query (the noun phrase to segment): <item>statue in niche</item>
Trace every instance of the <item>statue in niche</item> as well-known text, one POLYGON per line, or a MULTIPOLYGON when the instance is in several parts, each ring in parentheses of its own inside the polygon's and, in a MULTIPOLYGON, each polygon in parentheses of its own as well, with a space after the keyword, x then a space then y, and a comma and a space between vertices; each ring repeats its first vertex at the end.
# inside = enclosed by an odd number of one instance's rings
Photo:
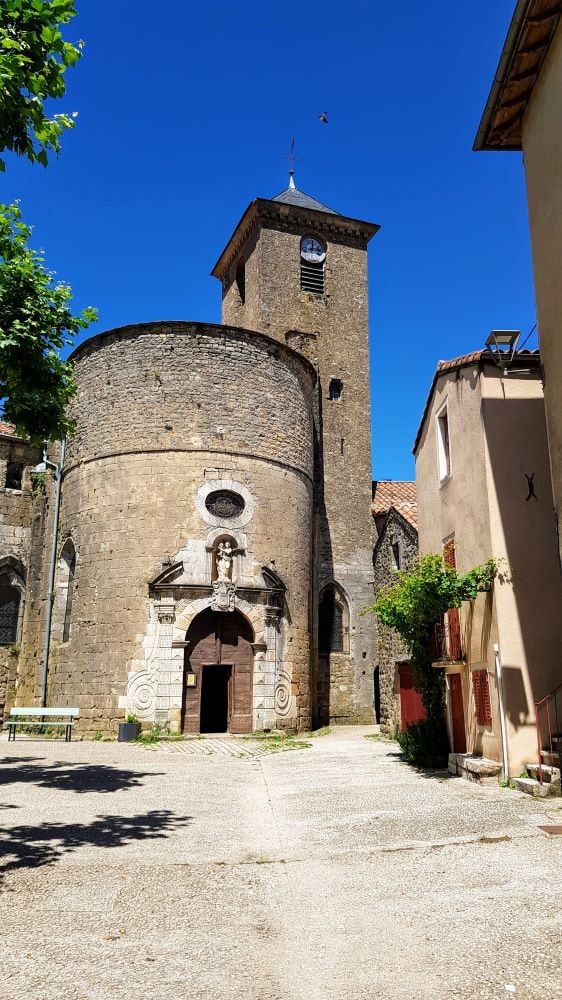
POLYGON ((231 581, 233 557, 235 553, 235 549, 231 545, 229 540, 218 543, 216 558, 217 581, 231 581))
POLYGON ((215 564, 216 578, 212 581, 213 595, 211 606, 214 610, 226 612, 235 610, 235 602, 236 588, 232 579, 233 557, 237 550, 228 539, 218 543, 215 553, 215 564))

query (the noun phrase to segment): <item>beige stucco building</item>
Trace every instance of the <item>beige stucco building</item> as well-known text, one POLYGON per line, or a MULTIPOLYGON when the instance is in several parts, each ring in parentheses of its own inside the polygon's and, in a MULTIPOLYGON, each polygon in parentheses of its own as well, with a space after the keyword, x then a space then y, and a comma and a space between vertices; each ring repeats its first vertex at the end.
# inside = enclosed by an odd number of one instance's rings
POLYGON ((525 170, 540 349, 545 373, 544 389, 554 496, 559 523, 562 523, 562 22, 562 4, 557 0, 518 0, 474 146, 476 150, 522 151, 525 170))
POLYGON ((457 613, 449 613, 448 630, 441 636, 433 657, 446 674, 448 723, 452 752, 475 753, 501 762, 502 758, 500 723, 494 645, 498 644, 503 670, 510 774, 519 775, 525 764, 538 759, 534 704, 552 690, 559 676, 562 645, 562 583, 557 556, 556 523, 553 506, 539 353, 520 351, 507 371, 498 365, 491 351, 484 350, 438 365, 414 447, 416 470, 420 554, 440 553, 462 573, 494 556, 500 568, 492 590, 460 608, 460 632, 457 636, 457 613))
MULTIPOLYGON (((48 579, 57 492, 48 473, 34 497, 28 473, 41 456, 29 456, 17 490, 8 487, 9 471, 5 464, 1 501, 5 523, 21 522, 21 533, 0 532, 0 612, 6 617, 3 689, 6 706, 33 704, 46 694, 48 705, 77 705, 85 731, 113 731, 125 714, 188 733, 306 728, 316 721, 368 722, 373 720, 374 641, 372 623, 359 615, 372 600, 372 526, 367 283, 367 244, 379 226, 343 216, 296 189, 292 179, 288 188, 273 199, 255 199, 245 212, 212 271, 223 287, 223 326, 185 322, 152 322, 109 331, 86 340, 73 354, 77 392, 70 409, 76 428, 67 442, 62 473, 55 577, 48 579), (43 644, 52 592, 52 616, 47 671, 43 644)), ((6 464, 23 444, 6 444, 6 464)))

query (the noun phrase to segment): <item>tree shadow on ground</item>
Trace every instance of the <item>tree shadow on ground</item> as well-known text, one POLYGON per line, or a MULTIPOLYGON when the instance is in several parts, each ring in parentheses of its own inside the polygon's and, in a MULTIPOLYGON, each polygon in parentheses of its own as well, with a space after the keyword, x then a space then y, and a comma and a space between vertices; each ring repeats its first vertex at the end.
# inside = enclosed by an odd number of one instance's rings
POLYGON ((98 816, 90 823, 44 823, 39 826, 21 824, 0 830, 0 878, 18 869, 34 869, 55 863, 65 854, 75 852, 79 847, 90 846, 105 848, 116 848, 135 841, 168 837, 173 830, 184 827, 193 819, 188 816, 176 816, 171 810, 155 810, 127 817, 117 816, 98 816))
POLYGON ((408 765, 410 769, 418 774, 422 777, 429 778, 437 778, 441 780, 449 780, 455 776, 449 772, 445 762, 438 765, 431 765, 423 766, 419 764, 415 764, 409 760, 403 752, 397 751, 388 751, 385 756, 397 759, 408 765))
POLYGON ((108 793, 140 786, 145 783, 140 779, 159 776, 164 772, 142 772, 101 764, 86 764, 56 761, 52 763, 43 763, 44 758, 17 758, 5 757, 0 760, 0 785, 12 783, 28 783, 47 788, 82 793, 95 792, 108 793))

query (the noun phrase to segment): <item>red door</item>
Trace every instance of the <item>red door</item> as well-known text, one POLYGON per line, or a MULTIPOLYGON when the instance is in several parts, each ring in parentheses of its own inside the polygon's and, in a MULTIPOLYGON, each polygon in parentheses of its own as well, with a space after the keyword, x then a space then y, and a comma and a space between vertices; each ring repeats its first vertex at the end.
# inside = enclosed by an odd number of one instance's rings
POLYGON ((455 753, 466 753, 466 742, 461 673, 455 673, 449 675, 449 686, 453 739, 453 749, 455 753))
POLYGON ((426 715, 421 694, 414 686, 413 672, 411 666, 406 664, 399 667, 400 702, 401 718, 401 731, 404 732, 407 725, 421 721, 426 715))

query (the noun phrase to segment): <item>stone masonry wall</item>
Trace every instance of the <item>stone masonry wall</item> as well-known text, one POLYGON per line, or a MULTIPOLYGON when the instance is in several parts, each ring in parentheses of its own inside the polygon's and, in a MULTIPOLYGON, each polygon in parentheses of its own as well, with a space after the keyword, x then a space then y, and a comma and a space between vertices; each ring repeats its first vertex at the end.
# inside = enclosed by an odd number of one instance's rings
MULTIPOLYGON (((39 449, 30 447, 26 442, 10 434, 0 434, 0 560, 10 559, 18 562, 21 566, 27 583, 30 575, 30 550, 33 519, 41 504, 42 497, 34 494, 30 470, 39 462, 41 457, 39 449), (6 488, 7 467, 11 462, 23 465, 22 489, 6 488)), ((22 621, 15 644, 0 647, 0 717, 14 703, 18 663, 20 658, 23 627, 22 621)), ((25 617, 30 601, 25 594, 19 607, 25 617)))
MULTIPOLYGON (((406 660, 409 650, 396 631, 384 625, 377 617, 375 621, 376 643, 376 661, 379 669, 381 728, 383 732, 392 733, 400 724, 399 678, 397 661, 406 660)), ((401 558, 401 569, 408 571, 418 554, 417 531, 392 507, 380 530, 373 557, 375 586, 375 599, 381 591, 396 582, 396 569, 391 545, 393 540, 400 546, 401 558)))
POLYGON ((360 617, 360 611, 372 601, 372 554, 370 400, 366 237, 346 231, 338 223, 338 217, 314 212, 308 220, 285 204, 279 208, 282 219, 264 219, 260 232, 252 230, 240 252, 246 259, 245 304, 241 304, 234 278, 236 260, 232 266, 232 274, 224 281, 223 322, 239 321, 301 349, 318 367, 316 422, 319 441, 315 504, 317 519, 315 555, 314 622, 317 618, 317 600, 322 587, 333 580, 339 583, 347 595, 350 613, 350 655, 330 659, 331 717, 343 722, 371 722, 373 718, 373 698, 374 640, 369 623, 360 617), (325 295, 315 295, 300 290, 300 238, 305 234, 316 235, 326 243, 325 295), (343 381, 343 394, 337 402, 329 400, 329 385, 332 377, 343 381))
POLYGON ((58 551, 72 537, 77 555, 69 639, 52 642, 49 675, 49 702, 79 705, 82 728, 89 732, 112 730, 124 714, 123 701, 131 671, 146 658, 152 610, 148 586, 169 559, 182 558, 193 583, 203 586, 206 549, 221 528, 210 528, 198 508, 198 495, 208 481, 224 480, 239 484, 252 497, 251 518, 244 528, 244 555, 238 567, 237 586, 259 587, 261 566, 272 562, 287 586, 286 614, 282 630, 284 665, 296 705, 296 724, 302 728, 310 724, 309 647, 313 450, 312 427, 313 370, 302 357, 258 334, 197 324, 165 323, 130 327, 97 336, 74 352, 78 393, 71 408, 78 427, 67 448, 58 551))

